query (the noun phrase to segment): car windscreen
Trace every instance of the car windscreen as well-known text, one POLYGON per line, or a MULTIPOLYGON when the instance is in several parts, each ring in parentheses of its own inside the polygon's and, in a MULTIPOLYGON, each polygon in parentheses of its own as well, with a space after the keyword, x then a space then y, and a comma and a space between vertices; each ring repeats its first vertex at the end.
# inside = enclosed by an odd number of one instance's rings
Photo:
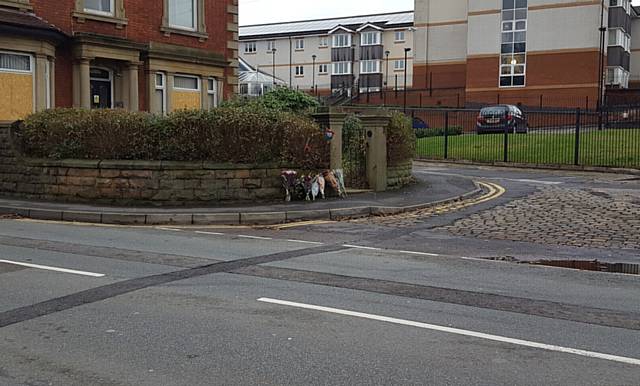
POLYGON ((507 107, 503 107, 497 106, 498 107, 483 108, 480 113, 483 116, 488 116, 505 115, 507 111, 507 107))

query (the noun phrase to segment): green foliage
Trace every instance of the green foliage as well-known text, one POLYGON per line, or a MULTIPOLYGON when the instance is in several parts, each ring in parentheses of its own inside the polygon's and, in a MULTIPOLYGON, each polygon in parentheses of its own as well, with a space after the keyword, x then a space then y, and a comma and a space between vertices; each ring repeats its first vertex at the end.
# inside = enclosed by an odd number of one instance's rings
MULTIPOLYGON (((415 134, 418 139, 422 138, 433 137, 444 136, 445 132, 445 128, 428 128, 424 129, 416 129, 415 134)), ((463 127, 459 126, 448 127, 447 132, 447 136, 455 136, 463 134, 463 127)))
POLYGON ((364 188, 365 181, 362 177, 366 175, 366 158, 367 144, 362 122, 357 116, 351 114, 346 117, 343 127, 343 168, 347 185, 353 188, 364 188))
POLYGON ((318 125, 308 117, 258 106, 244 106, 224 107, 208 111, 200 110, 180 110, 165 117, 144 113, 136 113, 119 110, 90 110, 68 109, 49 110, 33 114, 26 119, 19 134, 24 153, 29 156, 59 159, 69 158, 90 159, 205 161, 220 163, 258 163, 271 162, 313 169, 327 166, 329 155, 328 146, 318 125))
POLYGON ((390 122, 387 128, 387 154, 388 164, 391 166, 397 165, 414 159, 416 153, 415 149, 416 141, 416 137, 412 125, 411 119, 403 114, 398 112, 393 112, 390 122))
POLYGON ((296 113, 308 113, 314 108, 319 106, 319 102, 311 96, 303 92, 290 89, 286 87, 278 87, 273 90, 260 97, 251 99, 236 99, 232 101, 225 102, 225 106, 231 107, 250 106, 256 107, 296 113))

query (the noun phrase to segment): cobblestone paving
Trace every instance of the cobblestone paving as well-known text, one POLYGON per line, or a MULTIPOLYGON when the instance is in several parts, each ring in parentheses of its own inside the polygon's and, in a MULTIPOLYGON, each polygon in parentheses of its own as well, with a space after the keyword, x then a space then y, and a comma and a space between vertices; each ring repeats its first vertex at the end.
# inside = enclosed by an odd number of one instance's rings
POLYGON ((606 189, 572 189, 553 187, 544 188, 529 196, 492 209, 472 215, 453 224, 443 228, 456 235, 490 239, 506 240, 581 247, 608 248, 640 250, 640 190, 606 189))

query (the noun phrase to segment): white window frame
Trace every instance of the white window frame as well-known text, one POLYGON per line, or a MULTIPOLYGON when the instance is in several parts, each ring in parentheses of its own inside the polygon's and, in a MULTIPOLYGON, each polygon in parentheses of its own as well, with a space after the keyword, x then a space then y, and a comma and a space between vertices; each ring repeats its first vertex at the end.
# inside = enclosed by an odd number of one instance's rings
POLYGON ((31 74, 33 75, 34 73, 34 59, 33 55, 26 53, 20 52, 8 51, 0 50, 0 54, 4 54, 29 57, 29 71, 13 69, 8 69, 0 68, 0 72, 7 73, 31 74))
POLYGON ((396 30, 394 33, 394 42, 398 43, 405 42, 406 36, 405 30, 396 30), (400 39, 398 38, 401 37, 400 39))
POLYGON ((253 54, 257 52, 257 42, 253 41, 249 42, 245 42, 244 45, 244 53, 247 54, 253 54))
POLYGON ((52 108, 51 81, 51 62, 47 60, 45 63, 45 70, 44 74, 45 80, 45 108, 48 109, 52 108))
POLYGON ((352 62, 333 62, 332 65, 332 75, 348 75, 352 74, 352 62))
POLYGON ((351 47, 352 42, 352 38, 351 34, 346 33, 342 33, 340 34, 336 34, 332 36, 332 47, 335 48, 342 48, 351 47), (342 42, 340 42, 341 38, 344 38, 342 42))
POLYGON ((213 77, 209 77, 207 80, 207 93, 209 97, 213 95, 214 97, 213 105, 208 107, 211 108, 218 107, 219 103, 218 82, 217 78, 213 77), (211 86, 211 85, 212 83, 213 85, 213 90, 211 86))
POLYGON ((319 39, 319 47, 322 48, 327 48, 329 45, 329 37, 327 36, 320 36, 319 39))
POLYGON ((167 77, 165 73, 161 72, 156 72, 154 78, 155 87, 155 91, 161 91, 162 93, 162 100, 161 113, 166 115, 167 111, 167 77), (157 76, 160 75, 162 80, 162 85, 160 86, 158 85, 157 80, 157 76))
MULTIPOLYGON (((171 14, 170 10, 171 9, 167 10, 167 14, 168 24, 170 28, 181 30, 190 31, 198 31, 198 5, 199 7, 198 0, 191 0, 193 8, 193 13, 192 17, 193 27, 189 27, 173 24, 171 18, 171 14)), ((168 0, 168 6, 171 7, 171 1, 173 0, 168 0)))
POLYGON ((270 53, 275 49, 276 49, 276 40, 268 40, 267 43, 267 52, 270 53))
POLYGON ((109 12, 91 9, 86 7, 86 1, 84 4, 84 12, 92 14, 108 16, 113 17, 115 14, 115 0, 110 0, 110 10, 109 12))
POLYGON ((361 46, 369 46, 380 45, 381 43, 381 32, 377 31, 367 31, 361 33, 361 46))
POLYGON ((394 71, 404 71, 406 66, 405 60, 403 59, 397 59, 395 60, 394 61, 394 71))
POLYGON ((175 74, 174 77, 174 84, 173 89, 176 90, 182 91, 199 92, 201 91, 201 80, 199 76, 190 75, 186 74, 175 74), (175 78, 190 78, 198 80, 196 81, 197 89, 185 88, 175 86, 175 78))
POLYGON ((328 64, 320 64, 319 63, 318 74, 323 75, 328 74, 328 68, 329 68, 328 64))
POLYGON ((298 77, 304 77, 304 66, 302 65, 296 65, 295 68, 295 76, 298 77))
POLYGON ((304 38, 296 38, 295 41, 295 49, 296 51, 300 51, 304 50, 304 46, 305 46, 304 42, 304 38))
POLYGON ((360 73, 363 74, 374 74, 381 73, 381 61, 379 60, 364 60, 360 61, 360 73))
POLYGON ((500 60, 499 65, 498 86, 500 89, 517 88, 521 88, 526 87, 527 75, 527 53, 528 23, 528 12, 529 1, 527 1, 526 7, 517 8, 517 0, 516 1, 513 8, 508 9, 501 8, 500 39, 500 60), (512 45, 525 43, 524 52, 516 52, 502 53, 502 45, 507 44, 512 45), (524 56, 524 62, 513 64, 511 63, 503 64, 503 57, 512 58, 516 55, 520 55, 524 56), (523 84, 514 84, 514 76, 523 77, 523 84), (502 85, 502 80, 507 77, 510 78, 510 85, 502 85), (515 72, 516 67, 523 67, 523 74, 517 74, 515 72), (524 40, 515 40, 516 34, 524 34, 524 40), (524 18, 517 18, 518 11, 525 14, 524 18), (503 71, 506 67, 510 70, 508 75, 503 75, 503 71), (505 36, 512 36, 511 41, 505 40, 505 36), (510 13, 512 13, 513 18, 505 18, 510 13), (523 24, 523 28, 518 28, 518 23, 523 24))

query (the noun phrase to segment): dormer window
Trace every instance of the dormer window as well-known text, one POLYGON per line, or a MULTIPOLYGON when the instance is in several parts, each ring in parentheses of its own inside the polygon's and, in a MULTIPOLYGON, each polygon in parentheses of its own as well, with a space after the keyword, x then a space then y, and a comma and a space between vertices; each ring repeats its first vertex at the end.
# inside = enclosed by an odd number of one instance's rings
POLYGON ((337 48, 350 47, 351 45, 351 35, 349 34, 336 34, 338 35, 333 35, 333 45, 332 43, 333 48, 337 48))
POLYGON ((371 31, 367 32, 362 32, 361 35, 361 46, 380 45, 381 43, 381 33, 378 31, 371 31))

